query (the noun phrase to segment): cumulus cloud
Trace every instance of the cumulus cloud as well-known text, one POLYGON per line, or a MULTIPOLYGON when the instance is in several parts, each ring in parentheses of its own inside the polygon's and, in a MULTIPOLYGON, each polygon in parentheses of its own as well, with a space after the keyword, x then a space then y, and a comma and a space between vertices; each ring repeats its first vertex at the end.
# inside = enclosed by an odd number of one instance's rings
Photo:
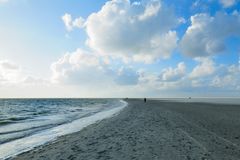
POLYGON ((240 68, 237 64, 232 65, 216 64, 210 59, 207 58, 203 59, 198 59, 198 60, 200 64, 196 66, 193 70, 189 75, 187 79, 191 82, 193 88, 204 88, 213 91, 221 91, 221 93, 225 92, 226 91, 230 91, 234 92, 240 89, 240 68))
POLYGON ((123 67, 119 69, 112 69, 109 65, 110 61, 98 55, 90 53, 81 49, 77 49, 75 52, 66 54, 57 61, 52 64, 51 69, 53 74, 52 79, 53 82, 69 84, 78 85, 112 85, 116 84, 125 85, 133 85, 137 84, 138 80, 138 76, 136 72, 132 68, 128 67, 123 67))
POLYGON ((80 49, 77 49, 77 51, 73 53, 68 53, 66 54, 57 61, 52 64, 51 67, 52 73, 53 71, 52 80, 54 82, 75 83, 94 81, 98 81, 98 75, 96 74, 101 74, 102 71, 103 73, 102 66, 102 65, 99 60, 96 56, 80 49))
POLYGON ((141 90, 146 90, 150 91, 156 95, 164 93, 162 91, 165 93, 161 96, 166 96, 167 94, 171 94, 168 96, 176 96, 172 94, 179 92, 177 91, 184 92, 187 88, 188 90, 192 87, 191 84, 191 80, 189 77, 189 73, 187 73, 187 68, 185 63, 183 62, 179 62, 175 68, 171 67, 169 67, 162 69, 161 73, 153 73, 145 71, 139 72, 141 73, 139 78, 138 89, 141 90))
POLYGON ((100 11, 93 13, 87 18, 86 25, 86 31, 88 36, 87 43, 90 47, 98 52, 98 53, 116 56, 130 57, 137 61, 144 61, 150 62, 158 58, 166 58, 170 57, 171 53, 177 45, 177 39, 178 41, 177 33, 172 29, 179 23, 179 19, 175 17, 173 10, 164 5, 158 0, 143 1, 130 3, 130 0, 114 0, 106 2, 100 11))
POLYGON ((178 90, 179 89, 183 89, 185 85, 185 79, 183 75, 180 77, 173 79, 169 79, 168 81, 164 80, 162 80, 162 72, 159 76, 159 73, 155 73, 145 72, 141 74, 139 78, 138 89, 141 90, 145 90, 153 92, 156 94, 163 93, 160 91, 164 91, 164 93, 178 90))
POLYGON ((214 76, 210 84, 212 86, 218 88, 236 89, 240 90, 240 67, 236 65, 233 65, 229 66, 224 66, 219 68, 225 72, 221 72, 219 71, 217 75, 214 76), (221 73, 223 74, 218 74, 221 73))
POLYGON ((211 59, 207 58, 196 58, 195 60, 200 63, 201 64, 199 64, 193 68, 193 69, 189 76, 191 78, 196 78, 203 77, 211 75, 215 72, 215 65, 213 61, 211 59))
POLYGON ((220 0, 220 3, 224 6, 222 7, 227 8, 231 7, 237 3, 237 0, 220 0))
POLYGON ((168 67, 170 68, 164 69, 163 70, 161 76, 160 74, 160 79, 164 81, 175 81, 181 78, 185 75, 186 71, 186 67, 184 62, 180 62, 177 66, 176 68, 168 67))
POLYGON ((71 15, 67 13, 65 13, 62 17, 62 19, 67 30, 70 31, 71 31, 75 28, 83 28, 84 26, 85 20, 81 17, 77 18, 73 20, 71 15))
POLYGON ((208 56, 223 52, 226 48, 225 43, 224 41, 228 38, 232 36, 234 36, 239 37, 240 35, 240 18, 239 14, 228 14, 220 12, 213 17, 207 14, 197 14, 191 17, 191 26, 189 26, 187 30, 180 43, 180 48, 182 52, 186 55, 193 57, 201 57, 208 56))
POLYGON ((207 58, 196 58, 195 60, 200 63, 201 64, 199 64, 193 68, 192 72, 190 74, 190 78, 196 78, 208 76, 213 74, 215 71, 216 70, 214 62, 211 59, 207 58))

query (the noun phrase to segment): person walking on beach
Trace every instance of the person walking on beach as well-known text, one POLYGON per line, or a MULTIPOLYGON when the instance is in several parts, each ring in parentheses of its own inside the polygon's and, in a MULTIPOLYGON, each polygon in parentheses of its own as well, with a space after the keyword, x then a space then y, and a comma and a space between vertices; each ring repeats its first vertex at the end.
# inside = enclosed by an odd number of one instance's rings
POLYGON ((144 98, 144 103, 146 103, 146 98, 144 98))

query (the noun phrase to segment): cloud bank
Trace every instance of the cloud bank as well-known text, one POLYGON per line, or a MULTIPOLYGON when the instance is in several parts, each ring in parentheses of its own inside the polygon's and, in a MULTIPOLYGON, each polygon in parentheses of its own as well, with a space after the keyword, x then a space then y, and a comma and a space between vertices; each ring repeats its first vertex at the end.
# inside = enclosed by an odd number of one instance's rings
MULTIPOLYGON (((173 9, 167 6, 160 0, 156 0, 132 2, 129 0, 112 0, 106 2, 100 10, 89 15, 85 20, 79 18, 79 25, 76 24, 71 15, 65 14, 62 18, 68 31, 72 31, 76 27, 82 28, 86 31, 87 37, 86 44, 90 51, 88 52, 79 49, 73 53, 68 53, 52 65, 53 76, 52 80, 56 82, 80 85, 98 84, 100 83, 110 86, 130 86, 139 91, 155 91, 186 90, 191 91, 206 88, 210 90, 223 88, 227 89, 236 90, 239 86, 237 73, 240 71, 229 72, 230 68, 236 68, 236 66, 227 66, 223 67, 219 64, 215 63, 212 57, 225 51, 227 47, 226 40, 231 37, 240 37, 240 17, 237 11, 230 14, 223 12, 216 12, 214 16, 207 13, 198 13, 190 17, 190 24, 187 28, 182 37, 178 37, 177 28, 182 24, 187 25, 187 20, 181 17, 176 16, 173 9), (190 69, 184 61, 178 63, 176 67, 169 67, 159 68, 160 73, 144 72, 138 72, 139 69, 131 67, 136 62, 153 63, 160 59, 163 60, 171 57, 177 47, 183 56, 189 57, 197 64, 190 69), (110 57, 114 59, 121 58, 130 66, 124 66, 113 68, 112 65, 113 61, 108 59, 110 57), (231 87, 230 83, 235 85, 236 88, 231 87), (224 68, 224 74, 219 69, 224 68)), ((222 0, 220 2, 225 9, 236 4, 235 0, 226 1, 222 0)), ((199 0, 195 2, 201 3, 199 0)))

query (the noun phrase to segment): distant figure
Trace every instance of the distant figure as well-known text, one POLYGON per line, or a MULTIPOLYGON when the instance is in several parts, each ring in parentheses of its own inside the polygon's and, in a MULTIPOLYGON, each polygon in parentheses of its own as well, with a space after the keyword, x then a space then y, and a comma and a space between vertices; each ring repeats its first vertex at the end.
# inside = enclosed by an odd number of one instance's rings
POLYGON ((144 98, 144 103, 146 103, 146 98, 144 98))
POLYGON ((191 97, 188 98, 191 99, 191 97))

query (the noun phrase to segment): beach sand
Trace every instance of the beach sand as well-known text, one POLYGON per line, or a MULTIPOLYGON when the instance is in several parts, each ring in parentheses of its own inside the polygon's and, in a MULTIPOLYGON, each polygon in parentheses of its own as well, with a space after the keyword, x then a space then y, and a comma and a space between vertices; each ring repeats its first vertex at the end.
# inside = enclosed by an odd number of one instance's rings
POLYGON ((197 160, 203 160, 207 159, 222 160, 240 160, 240 105, 234 105, 213 104, 201 103, 194 103, 172 102, 153 100, 148 100, 146 104, 141 100, 128 100, 129 105, 122 111, 118 115, 108 119, 103 120, 84 129, 79 132, 61 137, 55 141, 15 157, 16 160, 34 160, 38 159, 49 160, 101 160, 106 160, 110 159, 119 160, 197 160))

